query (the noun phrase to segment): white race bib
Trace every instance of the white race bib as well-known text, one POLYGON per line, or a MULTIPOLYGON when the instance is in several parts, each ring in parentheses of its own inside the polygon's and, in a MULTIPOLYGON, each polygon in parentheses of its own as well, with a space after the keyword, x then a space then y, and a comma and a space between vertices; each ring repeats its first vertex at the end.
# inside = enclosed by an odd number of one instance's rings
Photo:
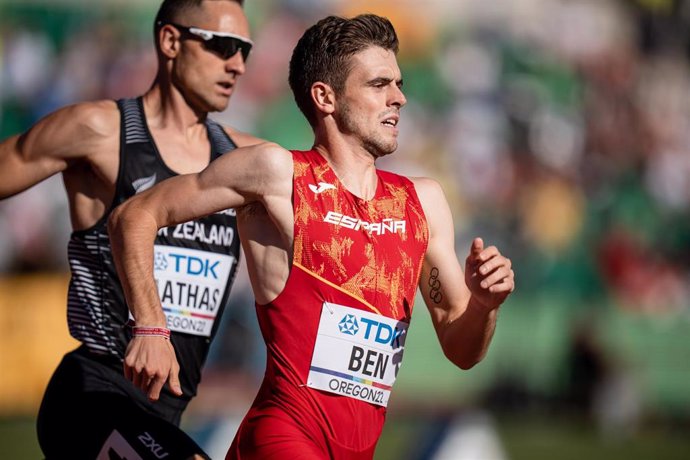
POLYGON ((387 406, 391 388, 395 381, 402 362, 405 341, 409 324, 369 312, 331 303, 324 302, 307 383, 312 388, 341 395, 383 406, 387 406))
POLYGON ((179 247, 154 245, 154 273, 161 302, 167 321, 167 327, 173 331, 209 337, 227 286, 229 273, 236 261, 233 256, 179 247))

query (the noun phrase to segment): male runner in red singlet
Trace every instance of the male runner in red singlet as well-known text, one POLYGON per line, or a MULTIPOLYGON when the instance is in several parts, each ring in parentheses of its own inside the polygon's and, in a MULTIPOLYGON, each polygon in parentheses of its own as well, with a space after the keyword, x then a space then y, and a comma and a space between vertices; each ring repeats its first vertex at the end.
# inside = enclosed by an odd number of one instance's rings
POLYGON ((401 90, 402 78, 396 59, 398 41, 390 21, 372 14, 350 18, 328 17, 307 30, 295 48, 290 65, 290 83, 297 102, 315 131, 315 144, 311 151, 288 151, 271 143, 235 150, 200 173, 173 178, 136 197, 116 210, 110 221, 113 250, 129 301, 154 312, 160 309, 153 287, 151 241, 159 227, 233 206, 238 208, 238 224, 256 301, 257 314, 269 354, 264 381, 227 454, 229 459, 371 459, 382 428, 391 390, 401 363, 416 290, 419 285, 446 357, 465 370, 483 358, 495 328, 497 310, 515 286, 510 262, 493 246, 485 248, 481 238, 473 240, 463 271, 455 254, 452 216, 440 186, 432 179, 403 177, 376 169, 375 160, 396 150, 400 111, 406 100, 401 90))

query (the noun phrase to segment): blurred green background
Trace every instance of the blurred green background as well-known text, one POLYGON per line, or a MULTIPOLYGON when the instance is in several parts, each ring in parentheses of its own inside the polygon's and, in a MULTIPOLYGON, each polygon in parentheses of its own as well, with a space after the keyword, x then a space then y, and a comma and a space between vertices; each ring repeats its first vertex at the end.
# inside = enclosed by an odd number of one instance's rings
MULTIPOLYGON (((486 360, 467 373, 444 360, 423 304, 419 298, 400 376, 376 459, 689 459, 690 381, 690 84, 690 1, 681 0, 376 0, 246 0, 256 47, 228 109, 213 118, 291 148, 309 148, 313 136, 294 104, 287 83, 287 66, 292 48, 306 27, 324 15, 372 12, 390 17, 401 38, 400 60, 408 103, 402 113, 399 151, 380 162, 380 167, 409 175, 430 175, 441 181, 454 213, 458 254, 462 260, 475 234, 500 247, 513 261, 518 289, 502 309, 494 341, 486 360)), ((106 0, 87 4, 71 0, 0 1, 0 139, 22 131, 48 112, 76 101, 136 96, 148 88, 156 71, 151 28, 158 1, 106 0)), ((34 435, 33 420, 45 385, 61 354, 75 345, 66 332, 65 313, 68 213, 61 180, 57 177, 0 204, 0 458, 41 459, 34 435)), ((263 375, 264 358, 246 275, 239 275, 219 338, 215 341, 200 392, 183 421, 185 428, 216 457, 221 458, 263 375)))

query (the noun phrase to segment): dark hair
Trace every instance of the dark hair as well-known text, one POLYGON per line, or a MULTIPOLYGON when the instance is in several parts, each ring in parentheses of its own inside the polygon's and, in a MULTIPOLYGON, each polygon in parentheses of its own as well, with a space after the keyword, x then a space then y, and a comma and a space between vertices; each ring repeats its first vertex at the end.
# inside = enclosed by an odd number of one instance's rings
POLYGON ((316 123, 316 115, 311 97, 311 88, 314 83, 319 81, 330 85, 336 93, 341 92, 351 68, 351 56, 371 46, 377 46, 398 53, 398 38, 392 25, 387 18, 371 14, 363 14, 350 19, 334 16, 326 17, 307 29, 296 45, 290 61, 289 72, 289 82, 297 105, 313 127, 316 123))
MULTIPOLYGON (((190 10, 196 8, 200 8, 203 2, 208 0, 164 0, 160 6, 154 22, 154 36, 163 24, 174 22, 179 22, 181 16, 190 10)), ((243 6, 243 0, 228 0, 240 4, 238 5, 243 6)))

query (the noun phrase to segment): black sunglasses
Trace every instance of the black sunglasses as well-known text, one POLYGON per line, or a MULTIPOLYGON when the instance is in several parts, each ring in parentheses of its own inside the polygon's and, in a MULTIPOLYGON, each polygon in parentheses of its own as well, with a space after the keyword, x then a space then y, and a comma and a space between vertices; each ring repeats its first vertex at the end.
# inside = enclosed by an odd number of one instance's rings
MULTIPOLYGON (((201 39, 204 47, 208 50, 217 54, 225 60, 233 56, 239 51, 241 52, 243 59, 246 62, 254 42, 248 39, 235 34, 229 33, 211 31, 194 27, 183 26, 175 23, 166 23, 178 29, 182 32, 192 35, 201 39)), ((158 23, 159 27, 165 23, 158 23)))

